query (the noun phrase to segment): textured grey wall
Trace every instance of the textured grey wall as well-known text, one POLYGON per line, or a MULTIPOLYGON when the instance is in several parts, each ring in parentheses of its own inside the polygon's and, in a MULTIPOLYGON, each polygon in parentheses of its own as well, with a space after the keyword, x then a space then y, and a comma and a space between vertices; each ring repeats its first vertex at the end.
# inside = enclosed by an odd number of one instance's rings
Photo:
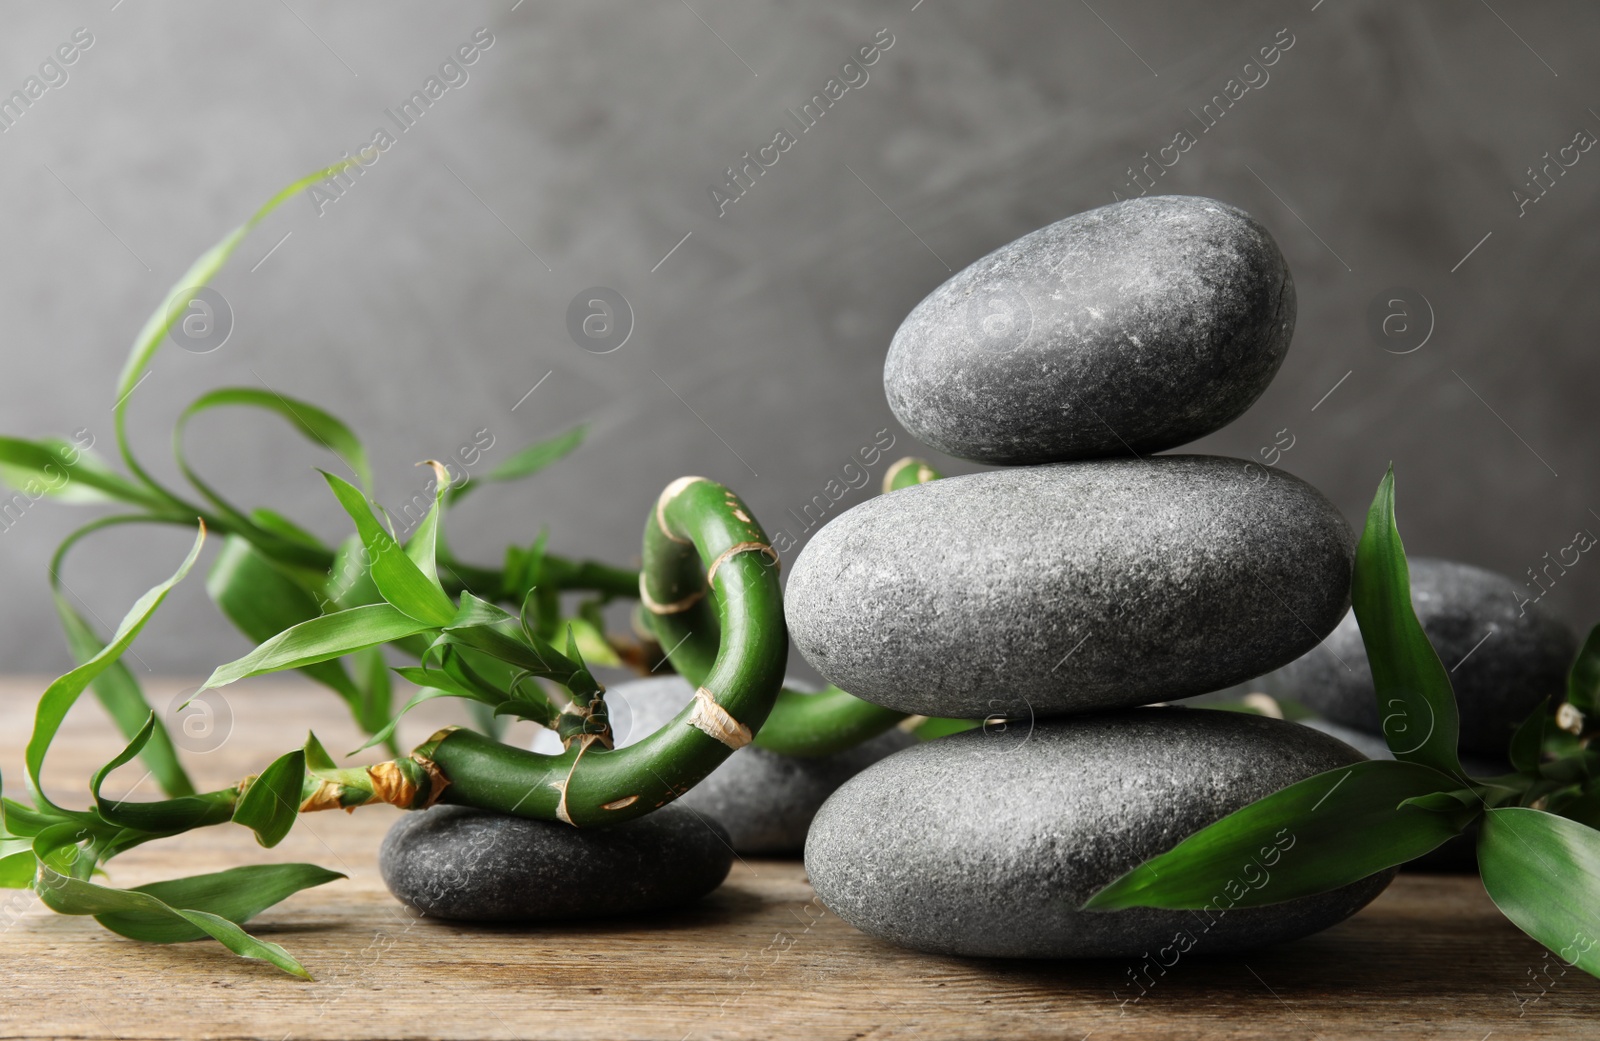
MULTIPOLYGON (((0 279, 6 366, 0 385, 0 428, 9 433, 88 430, 109 451, 114 376, 137 325, 192 258, 282 184, 359 146, 481 26, 494 38, 457 83, 337 200, 297 200, 256 232, 216 285, 236 316, 231 339, 208 355, 166 349, 132 402, 134 440, 159 472, 174 479, 165 434, 182 404, 213 385, 264 385, 330 405, 353 420, 375 453, 383 500, 402 503, 423 483, 413 464, 490 431, 489 464, 529 439, 587 419, 595 433, 580 455, 527 486, 486 492, 460 512, 452 536, 466 556, 488 556, 548 525, 559 551, 631 559, 650 500, 671 477, 695 471, 736 486, 771 528, 805 536, 791 516, 885 428, 913 451, 883 403, 880 365, 897 321, 953 269, 1048 221, 1131 194, 1129 168, 1171 162, 1152 190, 1210 195, 1249 209, 1275 233, 1297 276, 1300 312, 1295 346, 1272 389, 1246 416, 1196 447, 1251 458, 1289 430, 1284 466, 1325 489, 1356 524, 1389 459, 1399 470, 1401 523, 1411 549, 1468 560, 1519 576, 1600 523, 1595 395, 1600 152, 1562 146, 1600 131, 1600 13, 1592 3, 1392 3, 1364 0, 1184 4, 1171 0, 1002 3, 602 2, 186 4, 106 2, 0 5, 0 94, 39 74, 55 82, 0 137, 0 279), (836 105, 719 217, 710 189, 743 151, 757 149, 874 38, 888 46, 836 105), (596 284, 621 291, 637 315, 630 340, 609 355, 581 351, 566 332, 568 301, 596 284), (1426 296, 1435 325, 1421 348, 1369 334, 1368 303, 1397 284, 1426 296), (39 67, 82 26, 94 40, 61 75, 39 67), (1537 203, 1516 198, 1545 153, 1558 160, 1537 203), (1204 105, 1231 91, 1233 105, 1206 130, 1204 105), (1183 130, 1195 137, 1188 150, 1160 152, 1183 130), (1246 64, 1276 44, 1273 65, 1246 64)), ((270 505, 333 537, 344 528, 313 467, 326 461, 268 417, 202 419, 191 440, 198 464, 239 500, 270 505)), ((44 581, 48 551, 82 511, 41 502, 0 532, 0 669, 45 671, 66 664, 44 581)), ((181 533, 119 532, 84 547, 67 568, 67 585, 108 622, 182 555, 181 533)), ((191 580, 139 641, 138 660, 154 670, 201 672, 243 648, 191 580)), ((1546 598, 1576 624, 1600 616, 1600 563, 1582 556, 1546 598)))

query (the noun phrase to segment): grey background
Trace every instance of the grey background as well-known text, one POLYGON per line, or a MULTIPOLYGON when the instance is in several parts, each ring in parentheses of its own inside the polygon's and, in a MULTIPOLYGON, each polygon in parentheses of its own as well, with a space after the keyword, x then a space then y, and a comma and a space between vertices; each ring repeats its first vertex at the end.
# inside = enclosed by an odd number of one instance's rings
MULTIPOLYGON (((1276 235, 1297 279, 1300 313, 1294 348, 1273 387, 1247 415, 1194 448, 1251 458, 1287 427, 1296 441, 1281 464, 1325 490, 1357 526, 1388 461, 1398 467, 1401 525, 1411 551, 1464 559, 1520 577, 1586 527, 1600 532, 1594 393, 1600 149, 1586 154, 1521 218, 1512 196, 1527 167, 1583 129, 1600 136, 1600 12, 1590 3, 1173 2, 794 3, 721 0, 466 4, 271 2, 229 4, 0 4, 0 94, 15 90, 80 25, 95 43, 0 141, 0 302, 5 316, 0 431, 31 436, 88 428, 109 455, 114 380, 135 330, 190 261, 283 184, 354 149, 480 25, 496 36, 471 73, 324 213, 299 198, 257 230, 214 286, 232 303, 237 327, 223 349, 202 356, 166 348, 132 403, 132 436, 148 465, 177 484, 166 435, 181 405, 214 385, 264 385, 332 407, 354 423, 376 458, 381 500, 403 503, 424 481, 412 464, 491 431, 488 466, 527 441, 588 420, 593 436, 578 456, 525 485, 482 492, 456 515, 451 536, 465 557, 488 560, 547 525, 556 551, 630 560, 650 501, 671 477, 696 472, 735 486, 772 530, 804 534, 790 516, 886 426, 913 452, 883 403, 880 366, 897 321, 953 270, 1034 228, 1126 193, 1126 168, 1163 145, 1283 27, 1295 44, 1161 180, 1156 191, 1212 195, 1255 213, 1276 235), (719 219, 707 189, 743 150, 756 148, 882 27, 896 40, 852 91, 719 219), (594 284, 618 288, 638 315, 630 342, 603 357, 579 350, 565 332, 568 301, 594 284), (1368 301, 1397 283, 1423 292, 1437 317, 1432 339, 1414 354, 1388 354, 1367 334, 1368 301)), ((313 467, 329 461, 273 418, 239 413, 200 420, 190 441, 198 466, 240 502, 273 506, 333 538, 346 529, 313 467)), ((84 509, 41 502, 0 535, 0 669, 51 672, 69 664, 50 606, 44 562, 84 509)), ((182 555, 182 532, 126 530, 84 544, 63 577, 93 613, 110 624, 182 555)), ((201 673, 244 649, 191 578, 139 640, 136 669, 201 673)), ((1600 563, 1584 558, 1545 600, 1577 625, 1600 616, 1600 563)))

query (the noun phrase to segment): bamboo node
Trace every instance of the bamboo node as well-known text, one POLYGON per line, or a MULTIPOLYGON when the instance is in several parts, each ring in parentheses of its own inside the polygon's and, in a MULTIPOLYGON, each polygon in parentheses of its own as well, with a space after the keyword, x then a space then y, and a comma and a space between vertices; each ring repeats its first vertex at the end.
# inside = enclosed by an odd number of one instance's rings
POLYGON ((713 562, 707 571, 706 582, 709 588, 721 565, 733 556, 743 552, 756 551, 761 552, 770 558, 775 566, 780 563, 778 555, 768 543, 748 541, 734 544, 722 552, 713 562))
POLYGON ((663 604, 652 597, 648 591, 646 574, 641 571, 639 581, 640 602, 645 609, 656 615, 664 615, 680 613, 692 607, 705 596, 706 589, 702 588, 679 600, 663 604))
POLYGON ((734 750, 738 750, 751 742, 753 736, 749 728, 738 721, 716 701, 714 696, 706 687, 699 687, 695 693, 692 711, 686 723, 734 750))

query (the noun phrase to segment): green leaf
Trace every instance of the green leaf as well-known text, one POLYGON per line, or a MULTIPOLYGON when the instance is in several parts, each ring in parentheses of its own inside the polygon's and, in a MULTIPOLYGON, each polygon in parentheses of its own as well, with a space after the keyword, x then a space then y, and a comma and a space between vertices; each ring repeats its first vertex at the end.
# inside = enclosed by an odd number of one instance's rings
POLYGON ((134 939, 162 935, 152 928, 142 926, 139 916, 165 920, 169 923, 184 923, 217 940, 234 953, 246 958, 265 960, 288 973, 310 980, 311 976, 302 964, 280 946, 253 938, 227 917, 203 910, 176 908, 146 891, 113 889, 66 875, 41 864, 36 890, 45 904, 59 913, 73 915, 92 915, 103 921, 109 919, 121 926, 117 931, 134 939))
POLYGON ((226 791, 204 795, 191 795, 160 801, 138 802, 105 799, 101 794, 101 789, 108 775, 137 757, 155 732, 156 720, 153 712, 125 749, 94 774, 90 783, 90 791, 101 819, 119 827, 149 832, 175 833, 228 821, 232 807, 232 794, 226 791))
POLYGON ((34 499, 46 496, 68 502, 121 501, 149 507, 159 507, 163 504, 142 487, 118 474, 87 449, 59 438, 48 438, 36 441, 0 436, 0 478, 20 493, 34 499))
MULTIPOLYGON (((130 739, 142 729, 146 720, 152 717, 153 710, 132 671, 121 660, 110 662, 91 685, 98 700, 126 738, 130 739)), ((145 764, 164 793, 174 797, 193 795, 196 789, 182 766, 165 725, 156 720, 153 730, 141 753, 145 764)), ((105 643, 58 589, 53 589, 54 599, 63 631, 74 659, 81 663, 92 660, 105 649, 105 643)))
POLYGON ((355 159, 347 159, 295 181, 275 194, 246 221, 201 255, 171 288, 160 306, 150 315, 137 335, 118 381, 116 392, 117 408, 120 412, 171 328, 180 318, 193 298, 193 291, 209 284, 247 234, 284 201, 315 184, 326 180, 354 163, 355 159))
POLYGON ((430 687, 421 688, 389 722, 370 738, 367 742, 350 754, 353 755, 382 743, 389 742, 403 717, 420 704, 443 697, 464 697, 477 701, 485 701, 482 696, 458 687, 430 687))
POLYGON ((324 477, 343 507, 355 523, 366 550, 372 579, 387 602, 410 616, 435 627, 448 625, 455 616, 456 607, 438 584, 437 578, 430 579, 406 554, 392 536, 381 527, 372 512, 369 501, 357 488, 335 475, 324 473, 324 477))
POLYGON ((121 621, 109 644, 87 661, 54 681, 39 699, 36 711, 34 728, 25 752, 28 787, 40 809, 56 809, 44 795, 40 775, 46 754, 67 713, 86 687, 116 661, 133 641, 172 588, 187 575, 197 558, 205 538, 205 527, 201 524, 189 553, 171 577, 151 589, 138 599, 121 621))
POLYGON ((374 604, 323 615, 295 626, 266 641, 245 656, 217 668, 200 689, 204 690, 222 686, 249 677, 301 667, 416 634, 432 628, 388 604, 374 604))
POLYGON ((23 844, 21 840, 0 840, 0 889, 25 889, 31 886, 36 873, 37 857, 32 853, 31 844, 23 844))
POLYGON ((584 618, 569 619, 569 628, 576 643, 578 654, 582 659, 601 666, 612 667, 622 666, 622 662, 600 628, 584 618))
POLYGON ((496 482, 520 479, 534 474, 568 455, 582 443, 586 434, 586 427, 581 425, 557 436, 531 444, 500 463, 483 476, 467 482, 451 491, 448 497, 451 503, 457 502, 481 482, 496 482))
POLYGON ((1509 759, 1514 769, 1520 773, 1537 777, 1542 759, 1547 727, 1551 720, 1547 698, 1540 703, 1518 727, 1514 733, 1509 748, 1509 759))
POLYGON ((247 407, 266 410, 286 420, 304 437, 338 456, 351 470, 364 490, 369 494, 373 483, 370 463, 361 441, 345 423, 330 413, 305 401, 288 397, 266 388, 232 387, 213 390, 196 399, 178 417, 174 431, 174 446, 180 467, 193 485, 215 503, 222 502, 190 468, 182 451, 183 436, 188 422, 201 413, 218 407, 247 407))
POLYGON ((1600 625, 1596 625, 1589 633, 1569 673, 1567 701, 1586 715, 1591 715, 1600 709, 1600 625))
MULTIPOLYGON (((244 866, 219 872, 131 887, 128 891, 149 895, 169 905, 211 914, 241 925, 261 912, 300 891, 347 877, 342 874, 307 863, 244 866)), ((97 916, 97 920, 108 929, 130 938, 157 943, 174 943, 203 938, 207 933, 190 922, 176 919, 169 915, 139 911, 125 911, 97 916)))
POLYGON ((240 797, 231 820, 254 831, 258 842, 264 847, 270 848, 280 843, 293 827, 298 815, 305 783, 307 755, 305 749, 297 749, 278 758, 252 782, 240 797))
POLYGON ((1464 825, 1457 817, 1399 805, 1409 798, 1458 789, 1460 781, 1422 765, 1387 760, 1362 762, 1308 778, 1257 801, 1192 834, 1170 850, 1129 871, 1094 895, 1083 907, 1092 910, 1115 910, 1138 906, 1183 909, 1258 906, 1329 891, 1423 855, 1459 832, 1464 825))
MULTIPOLYGON (((310 590, 239 535, 228 535, 207 577, 207 591, 218 608, 250 641, 260 644, 301 623, 322 616, 322 606, 310 590)), ((339 661, 329 660, 302 667, 301 672, 336 692, 348 705, 359 722, 362 717, 364 695, 339 661)))
POLYGON ((381 728, 391 716, 393 692, 389 669, 381 645, 357 652, 352 657, 355 664, 362 700, 358 721, 365 732, 372 733, 381 728))
POLYGON ((444 502, 451 483, 450 474, 444 465, 434 460, 430 460, 420 465, 428 465, 433 469, 434 501, 406 545, 405 552, 421 573, 443 592, 437 573, 437 557, 444 502))
POLYGON ((1564 962, 1600 977, 1600 832, 1574 821, 1528 807, 1495 808, 1486 813, 1478 844, 1478 861, 1484 887, 1500 910, 1523 931, 1556 954, 1564 962))
POLYGON ((1422 764, 1458 777, 1462 775, 1457 749, 1459 725, 1457 708, 1449 677, 1412 609, 1408 565, 1395 521, 1393 468, 1384 477, 1373 502, 1357 548, 1352 594, 1353 605, 1371 668, 1385 737, 1397 760, 1422 764))

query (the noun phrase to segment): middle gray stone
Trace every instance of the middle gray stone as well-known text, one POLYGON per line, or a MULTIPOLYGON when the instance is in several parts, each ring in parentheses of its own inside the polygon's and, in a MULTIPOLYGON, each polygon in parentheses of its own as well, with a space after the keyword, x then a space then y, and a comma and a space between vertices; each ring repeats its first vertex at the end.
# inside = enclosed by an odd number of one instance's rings
POLYGON ((848 510, 817 532, 795 561, 784 596, 788 626, 797 649, 830 681, 866 700, 911 713, 958 717, 1050 715, 1171 700, 1226 687, 1293 660, 1333 629, 1348 606, 1354 539, 1337 509, 1316 489, 1287 473, 1224 457, 1170 456, 1049 465, 952 477, 880 496, 848 510))

